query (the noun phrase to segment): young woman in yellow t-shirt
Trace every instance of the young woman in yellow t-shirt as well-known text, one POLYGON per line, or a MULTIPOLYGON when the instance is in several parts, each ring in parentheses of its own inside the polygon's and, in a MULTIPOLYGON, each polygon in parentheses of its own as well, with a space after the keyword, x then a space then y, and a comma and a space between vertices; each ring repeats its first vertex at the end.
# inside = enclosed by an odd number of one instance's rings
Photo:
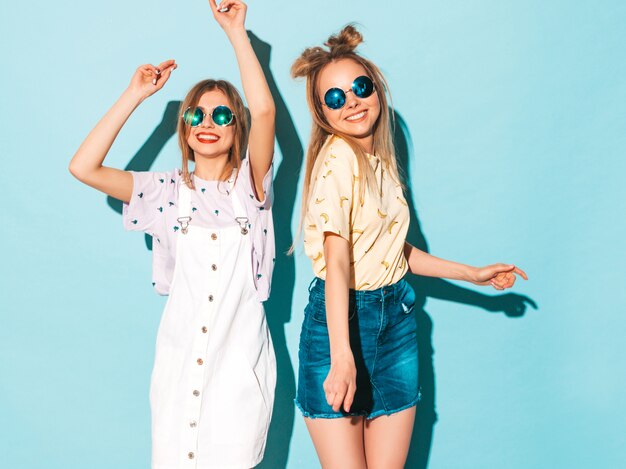
POLYGON ((307 99, 313 118, 313 129, 307 154, 301 218, 305 251, 312 261, 316 277, 309 288, 310 294, 300 338, 298 387, 296 403, 302 412, 323 468, 403 468, 407 456, 415 415, 415 406, 419 398, 416 326, 412 313, 416 294, 403 278, 407 270, 414 274, 468 281, 478 285, 490 285, 499 290, 512 287, 517 273, 526 279, 525 273, 513 265, 497 264, 479 268, 437 258, 406 243, 409 213, 395 159, 384 77, 376 65, 354 52, 363 37, 353 26, 347 26, 340 33, 329 38, 325 47, 307 48, 291 67, 293 77, 306 77, 307 99))

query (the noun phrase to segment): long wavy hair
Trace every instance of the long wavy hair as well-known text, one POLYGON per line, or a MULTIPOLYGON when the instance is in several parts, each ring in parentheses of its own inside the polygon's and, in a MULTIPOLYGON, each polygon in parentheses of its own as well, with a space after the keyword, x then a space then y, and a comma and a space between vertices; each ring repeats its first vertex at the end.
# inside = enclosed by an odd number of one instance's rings
POLYGON ((312 172, 321 149, 330 135, 338 136, 348 143, 356 155, 360 180, 365 183, 360 185, 360 200, 362 204, 366 188, 372 194, 378 193, 378 184, 366 153, 355 138, 332 127, 324 116, 322 104, 323 100, 318 91, 318 80, 325 66, 337 60, 349 59, 361 65, 372 80, 380 103, 381 112, 373 127, 373 153, 380 158, 389 175, 402 184, 398 171, 394 149, 392 126, 393 115, 387 101, 388 86, 383 74, 374 63, 358 54, 355 50, 359 44, 363 42, 363 35, 352 25, 347 25, 337 34, 331 35, 324 44, 325 48, 317 46, 308 48, 296 59, 291 68, 291 74, 293 78, 305 77, 307 102, 313 121, 310 140, 306 155, 305 176, 300 221, 300 233, 302 230, 303 222, 310 197, 312 172))
MULTIPOLYGON (((235 125, 234 143, 230 149, 228 160, 229 164, 220 178, 220 180, 227 178, 233 168, 241 168, 241 162, 246 148, 249 133, 248 128, 247 116, 241 96, 235 87, 227 81, 223 80, 206 79, 193 86, 182 102, 179 111, 180 116, 188 108, 197 106, 203 94, 210 91, 219 90, 225 94, 233 108, 232 110, 235 116, 231 125, 235 125)), ((190 188, 195 189, 189 170, 189 161, 195 162, 194 152, 187 142, 191 129, 180 117, 177 124, 178 141, 182 156, 182 174, 183 180, 190 188)))

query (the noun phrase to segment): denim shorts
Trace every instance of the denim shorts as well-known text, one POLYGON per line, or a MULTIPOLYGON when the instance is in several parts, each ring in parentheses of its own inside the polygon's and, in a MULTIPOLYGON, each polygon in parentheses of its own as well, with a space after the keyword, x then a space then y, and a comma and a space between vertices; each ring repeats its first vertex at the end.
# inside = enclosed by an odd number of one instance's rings
POLYGON ((299 347, 299 377, 295 403, 306 418, 336 418, 350 416, 364 416, 369 419, 398 412, 416 405, 420 398, 418 382, 418 354, 415 317, 412 313, 416 298, 413 289, 404 279, 376 290, 349 291, 349 326, 350 344, 357 370, 355 398, 349 413, 342 410, 335 412, 326 400, 323 384, 330 370, 330 349, 325 306, 325 281, 316 277, 309 288, 309 302, 306 306, 299 347))

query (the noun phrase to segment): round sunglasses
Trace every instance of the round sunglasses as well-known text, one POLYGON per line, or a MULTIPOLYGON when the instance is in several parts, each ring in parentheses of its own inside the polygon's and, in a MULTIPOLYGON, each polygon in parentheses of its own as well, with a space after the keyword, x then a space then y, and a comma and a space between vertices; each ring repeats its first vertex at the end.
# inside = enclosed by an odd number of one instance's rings
MULTIPOLYGON (((221 126, 228 126, 233 122, 235 115, 231 110, 231 109, 224 105, 220 105, 212 109, 209 115, 215 124, 221 126)), ((188 126, 195 127, 199 126, 206 119, 207 115, 201 107, 195 107, 193 108, 189 107, 184 112, 181 117, 188 126)))
POLYGON ((355 78, 350 89, 346 90, 345 91, 339 88, 332 88, 326 91, 324 95, 324 103, 330 110, 337 110, 342 108, 346 102, 346 93, 351 91, 359 98, 363 99, 371 96, 374 91, 374 86, 372 80, 366 76, 360 76, 355 78))

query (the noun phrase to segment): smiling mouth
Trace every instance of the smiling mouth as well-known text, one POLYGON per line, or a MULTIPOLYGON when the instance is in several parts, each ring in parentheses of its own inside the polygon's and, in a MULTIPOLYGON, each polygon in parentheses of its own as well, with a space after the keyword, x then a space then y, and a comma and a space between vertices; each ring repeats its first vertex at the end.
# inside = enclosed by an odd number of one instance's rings
POLYGON ((196 139, 201 143, 209 144, 214 143, 218 141, 220 137, 214 134, 206 133, 198 133, 200 134, 196 134, 196 139))
POLYGON ((345 119, 346 120, 352 122, 359 122, 364 119, 367 113, 367 109, 356 114, 350 116, 345 119))

